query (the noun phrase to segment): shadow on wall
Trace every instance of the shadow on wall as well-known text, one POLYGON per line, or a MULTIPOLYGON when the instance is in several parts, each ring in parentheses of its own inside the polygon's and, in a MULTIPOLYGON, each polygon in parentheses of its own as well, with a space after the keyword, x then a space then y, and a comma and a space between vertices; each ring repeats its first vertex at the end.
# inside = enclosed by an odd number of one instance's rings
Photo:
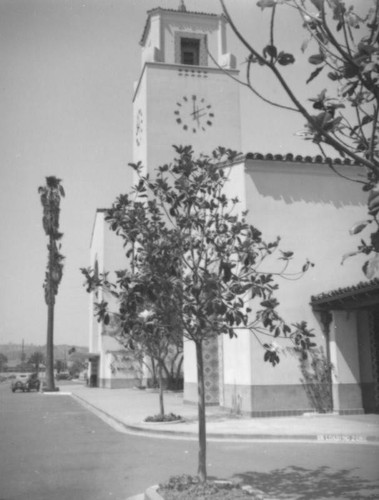
POLYGON ((355 500, 362 499, 370 499, 374 500, 379 498, 379 483, 375 483, 353 475, 355 469, 349 470, 345 469, 337 470, 331 470, 328 466, 323 466, 312 470, 299 467, 291 466, 286 468, 273 470, 267 473, 263 472, 248 472, 234 475, 234 479, 241 481, 243 485, 248 485, 255 489, 260 490, 271 497, 278 499, 304 500, 335 499, 355 500))
MULTIPOLYGON (((282 200, 289 204, 303 201, 309 203, 330 204, 338 208, 349 206, 362 206, 366 205, 367 194, 362 191, 362 184, 344 179, 335 174, 327 165, 290 163, 274 161, 256 161, 246 160, 246 172, 254 184, 257 191, 264 197, 270 197, 276 200, 282 200)), ((350 178, 358 179, 359 171, 356 167, 336 166, 339 171, 350 178)))

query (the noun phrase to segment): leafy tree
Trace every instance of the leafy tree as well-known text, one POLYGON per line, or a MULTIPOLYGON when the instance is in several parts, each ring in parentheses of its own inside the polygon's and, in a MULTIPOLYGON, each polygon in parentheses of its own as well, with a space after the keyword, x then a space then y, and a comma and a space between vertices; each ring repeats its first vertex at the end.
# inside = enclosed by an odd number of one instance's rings
POLYGON ((79 375, 86 367, 86 363, 84 360, 80 359, 75 359, 70 363, 69 372, 72 377, 75 377, 79 375))
POLYGON ((34 365, 36 373, 39 373, 39 368, 41 363, 42 365, 45 361, 45 358, 42 352, 39 351, 35 351, 35 352, 31 354, 27 362, 31 365, 34 365))
POLYGON ((8 360, 7 356, 2 353, 0 353, 0 372, 5 371, 8 360))
POLYGON ((61 180, 53 176, 50 176, 46 178, 46 185, 38 188, 43 209, 43 227, 49 241, 47 246, 48 252, 48 262, 44 280, 45 301, 48 307, 46 358, 46 390, 51 391, 55 391, 54 376, 54 355, 53 351, 54 347, 53 339, 54 331, 54 315, 55 297, 58 292, 58 288, 62 278, 63 272, 63 264, 64 256, 60 253, 61 247, 60 241, 63 235, 59 230, 60 202, 65 195, 61 180))
POLYGON ((57 373, 63 372, 65 370, 66 366, 66 365, 64 361, 60 359, 57 359, 54 364, 57 371, 57 373))
MULTIPOLYGON (((117 231, 124 223, 125 238, 130 233, 130 240, 138 242, 134 252, 136 263, 133 281, 126 272, 122 277, 125 293, 119 297, 124 301, 120 310, 122 319, 130 322, 126 330, 143 331, 142 343, 162 332, 169 336, 176 332, 195 344, 197 364, 199 433, 199 453, 198 474, 201 481, 206 481, 206 434, 203 342, 218 335, 236 336, 236 329, 247 329, 256 335, 264 350, 264 360, 276 365, 279 361, 279 347, 274 343, 262 343, 260 337, 262 333, 291 340, 298 349, 304 352, 314 345, 311 340, 312 334, 304 323, 289 326, 278 312, 278 302, 273 295, 278 286, 274 277, 299 277, 313 264, 306 262, 299 273, 293 275, 287 270, 294 253, 279 250, 279 240, 267 243, 263 239, 260 231, 246 221, 246 212, 240 213, 237 199, 230 200, 223 192, 227 177, 222 165, 237 158, 234 152, 220 148, 209 157, 205 156, 195 159, 191 146, 175 147, 177 155, 172 164, 160 166, 153 181, 149 176, 142 176, 141 164, 131 164, 139 176, 139 182, 135 189, 135 200, 124 197, 125 205, 110 218, 111 224, 117 214, 118 222, 113 228, 117 231), (267 273, 261 269, 264 261, 277 255, 276 270, 267 273), (129 206, 141 212, 138 223, 130 217, 129 206), (175 320, 171 328, 164 330, 168 318, 175 320), (141 307, 146 308, 146 313, 137 315, 141 307), (138 240, 141 229, 147 234, 138 240)), ((103 311, 99 316, 106 318, 107 304, 102 304, 103 311)))
POLYGON ((348 178, 339 167, 347 158, 361 168, 361 176, 350 180, 361 183, 364 191, 368 192, 368 218, 357 223, 351 229, 351 234, 357 234, 367 227, 371 228, 370 241, 361 240, 357 251, 345 255, 343 259, 360 253, 369 256, 362 269, 369 279, 379 272, 379 158, 378 135, 379 96, 379 2, 369 0, 348 7, 344 0, 259 0, 256 5, 270 14, 267 20, 267 38, 263 50, 259 48, 262 40, 262 31, 254 41, 244 35, 235 24, 226 6, 225 0, 220 0, 223 12, 232 30, 246 50, 246 79, 239 81, 257 96, 269 104, 287 112, 301 114, 306 120, 305 129, 301 135, 315 144, 333 171, 338 175, 348 178), (296 64, 295 55, 287 52, 277 36, 278 15, 283 8, 292 9, 302 24, 306 36, 300 49, 312 51, 308 59, 311 74, 304 75, 304 86, 317 79, 323 81, 319 93, 306 100, 302 99, 298 80, 295 86, 290 83, 289 73, 296 64), (286 103, 277 102, 260 89, 256 70, 253 80, 252 73, 256 65, 271 74, 288 99, 286 103), (327 156, 329 148, 342 157, 334 162, 327 156))
POLYGON ((78 352, 75 346, 68 349, 69 361, 68 365, 69 369, 69 372, 72 377, 76 377, 87 368, 88 363, 86 354, 78 352))
POLYGON ((127 257, 130 264, 128 268, 116 272, 117 278, 116 285, 109 282, 107 273, 98 277, 93 269, 81 269, 86 279, 87 291, 91 291, 100 286, 107 292, 116 297, 118 304, 118 312, 110 315, 108 302, 104 300, 94 305, 99 321, 104 321, 105 325, 109 324, 111 318, 117 325, 115 337, 126 347, 134 352, 137 359, 143 362, 146 356, 158 364, 159 392, 159 407, 160 415, 164 416, 163 379, 164 372, 168 381, 172 380, 175 367, 177 376, 182 362, 182 336, 178 319, 179 301, 172 279, 180 273, 178 266, 177 245, 171 240, 175 235, 162 225, 156 201, 145 202, 140 200, 135 201, 127 195, 121 195, 107 213, 106 218, 111 228, 123 239, 127 257), (178 360, 176 367, 174 361, 178 360))

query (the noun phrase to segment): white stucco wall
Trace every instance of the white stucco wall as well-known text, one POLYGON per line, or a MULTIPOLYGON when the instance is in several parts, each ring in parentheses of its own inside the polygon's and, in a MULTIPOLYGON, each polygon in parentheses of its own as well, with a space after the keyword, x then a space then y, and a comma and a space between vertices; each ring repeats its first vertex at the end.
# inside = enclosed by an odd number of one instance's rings
MULTIPOLYGON (((136 86, 136 90, 133 103, 133 136, 132 140, 133 146, 133 160, 136 164, 139 160, 146 168, 147 162, 146 132, 149 125, 149 119, 146 96, 146 81, 145 74, 144 72, 136 86), (141 120, 141 130, 137 133, 137 121, 141 120)), ((136 176, 134 176, 133 181, 136 182, 136 176)))
MULTIPOLYGON (((357 184, 350 183, 338 177, 324 165, 260 161, 247 161, 246 178, 246 195, 249 220, 262 232, 266 241, 276 240, 277 235, 281 237, 280 249, 295 251, 295 256, 291 265, 293 272, 300 269, 307 258, 316 265, 297 281, 278 279, 279 289, 275 294, 280 303, 278 310, 289 324, 305 320, 316 335, 316 342, 320 345, 326 345, 320 326, 309 304, 311 296, 364 280, 360 259, 348 260, 341 266, 342 255, 355 249, 356 241, 349 234, 350 227, 365 216, 364 195, 357 184)), ((253 353, 252 366, 252 378, 255 384, 280 384, 297 383, 299 379, 298 362, 291 354, 282 355, 280 364, 273 369, 268 363, 263 363, 263 354, 257 345, 253 353)), ((275 260, 271 260, 261 269, 272 271, 279 268, 275 260)), ((354 176, 356 171, 349 166, 349 175, 354 176)))
POLYGON ((146 135, 143 142, 139 147, 135 146, 135 158, 147 163, 150 173, 158 166, 171 161, 175 154, 172 145, 193 145, 196 154, 209 154, 218 146, 222 145, 240 152, 241 144, 239 86, 221 70, 211 69, 202 70, 195 67, 151 63, 146 65, 139 85, 136 92, 135 103, 135 114, 137 108, 145 111, 146 135), (183 130, 183 125, 176 122, 178 117, 175 113, 178 109, 178 103, 183 104, 183 97, 191 99, 194 94, 199 101, 204 98, 204 105, 212 105, 211 111, 215 116, 211 118, 212 126, 205 125, 205 130, 199 129, 194 133, 191 126, 193 122, 191 115, 192 109, 189 102, 188 110, 181 107, 183 122, 189 126, 188 130, 183 130))
MULTIPOLYGON (((109 227, 105 219, 105 215, 104 210, 98 210, 96 213, 90 248, 90 266, 94 267, 97 260, 99 273, 109 272, 109 277, 110 281, 115 279, 114 271, 125 268, 127 263, 124 250, 122 246, 122 239, 115 234, 109 227)), ((90 297, 90 336, 89 340, 90 352, 99 353, 100 355, 98 376, 102 379, 108 379, 112 377, 110 366, 112 358, 107 351, 121 350, 121 344, 110 336, 105 334, 106 327, 97 321, 93 314, 94 310, 93 303, 106 300, 110 306, 110 310, 116 307, 116 298, 99 289, 96 299, 93 292, 90 297)))
MULTIPOLYGON (((341 180, 324 165, 319 165, 262 161, 248 161, 246 167, 242 163, 233 166, 225 190, 229 197, 237 196, 240 200, 240 209, 249 208, 248 220, 261 231, 266 241, 274 240, 280 234, 282 250, 293 250, 295 254, 291 269, 297 271, 308 257, 316 266, 298 280, 277 280, 280 287, 276 294, 280 303, 279 311, 290 324, 301 321, 307 321, 309 327, 314 329, 317 344, 325 348, 325 341, 320 325, 309 304, 312 295, 356 283, 364 279, 361 269, 361 259, 348 260, 341 266, 342 255, 354 249, 357 240, 349 236, 349 229, 356 221, 365 218, 365 196, 356 184, 341 180)), ((298 358, 289 350, 283 350, 279 364, 275 368, 262 360, 264 352, 257 339, 250 332, 239 332, 236 339, 223 338, 224 384, 261 385, 276 385, 299 384, 300 375, 298 358)), ((196 381, 196 368, 193 349, 186 348, 186 380, 196 381)), ((268 271, 279 269, 274 259, 263 268, 268 271)), ((345 167, 345 174, 356 175, 353 167, 345 167)), ((345 381, 346 376, 343 362, 341 375, 345 381)), ((277 341, 284 348, 293 344, 277 341)), ((271 342, 269 337, 261 337, 262 342, 271 342)), ((354 369, 355 377, 357 365, 354 369)))
POLYGON ((144 45, 142 46, 141 57, 141 62, 142 68, 145 62, 151 58, 152 51, 155 47, 158 51, 162 52, 163 40, 161 33, 162 33, 161 26, 161 15, 158 14, 150 16, 150 23, 149 28, 144 45))

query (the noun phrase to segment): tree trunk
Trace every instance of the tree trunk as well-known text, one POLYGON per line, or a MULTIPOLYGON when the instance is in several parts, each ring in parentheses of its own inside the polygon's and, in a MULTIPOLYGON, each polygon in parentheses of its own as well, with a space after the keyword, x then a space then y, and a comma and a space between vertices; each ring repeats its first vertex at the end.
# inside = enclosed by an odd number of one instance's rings
POLYGON ((166 414, 164 412, 164 405, 163 386, 162 368, 162 364, 160 360, 158 363, 159 364, 158 368, 159 372, 159 397, 160 415, 164 416, 162 415, 166 414))
POLYGON ((184 359, 183 355, 182 355, 180 360, 177 366, 175 378, 177 382, 179 379, 181 374, 181 370, 184 359))
POLYGON ((198 475, 200 482, 204 483, 207 479, 206 462, 206 427, 205 404, 204 372, 203 361, 202 342, 201 340, 196 343, 197 369, 198 399, 198 432, 199 444, 198 467, 198 475))
POLYGON ((152 388, 156 388, 157 381, 156 368, 155 360, 151 355, 150 357, 151 365, 151 369, 152 377, 151 386, 152 388))
POLYGON ((54 376, 54 360, 53 349, 54 345, 53 342, 54 320, 54 297, 49 298, 48 311, 47 340, 46 349, 46 389, 49 391, 55 391, 54 376))

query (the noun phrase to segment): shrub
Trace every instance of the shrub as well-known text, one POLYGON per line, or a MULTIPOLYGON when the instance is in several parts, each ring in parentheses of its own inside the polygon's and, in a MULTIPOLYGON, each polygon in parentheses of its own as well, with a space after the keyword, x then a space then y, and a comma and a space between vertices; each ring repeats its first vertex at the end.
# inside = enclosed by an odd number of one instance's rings
POLYGON ((308 359, 301 359, 300 366, 303 378, 301 380, 307 394, 308 399, 313 408, 320 413, 326 413, 333 410, 331 379, 332 365, 325 355, 322 346, 311 350, 309 353, 308 359))
POLYGON ((158 414, 154 416, 150 416, 146 417, 144 421, 147 422, 157 422, 155 423, 162 422, 170 422, 175 421, 182 420, 182 417, 180 415, 176 415, 172 413, 168 414, 161 415, 163 414, 158 414))

